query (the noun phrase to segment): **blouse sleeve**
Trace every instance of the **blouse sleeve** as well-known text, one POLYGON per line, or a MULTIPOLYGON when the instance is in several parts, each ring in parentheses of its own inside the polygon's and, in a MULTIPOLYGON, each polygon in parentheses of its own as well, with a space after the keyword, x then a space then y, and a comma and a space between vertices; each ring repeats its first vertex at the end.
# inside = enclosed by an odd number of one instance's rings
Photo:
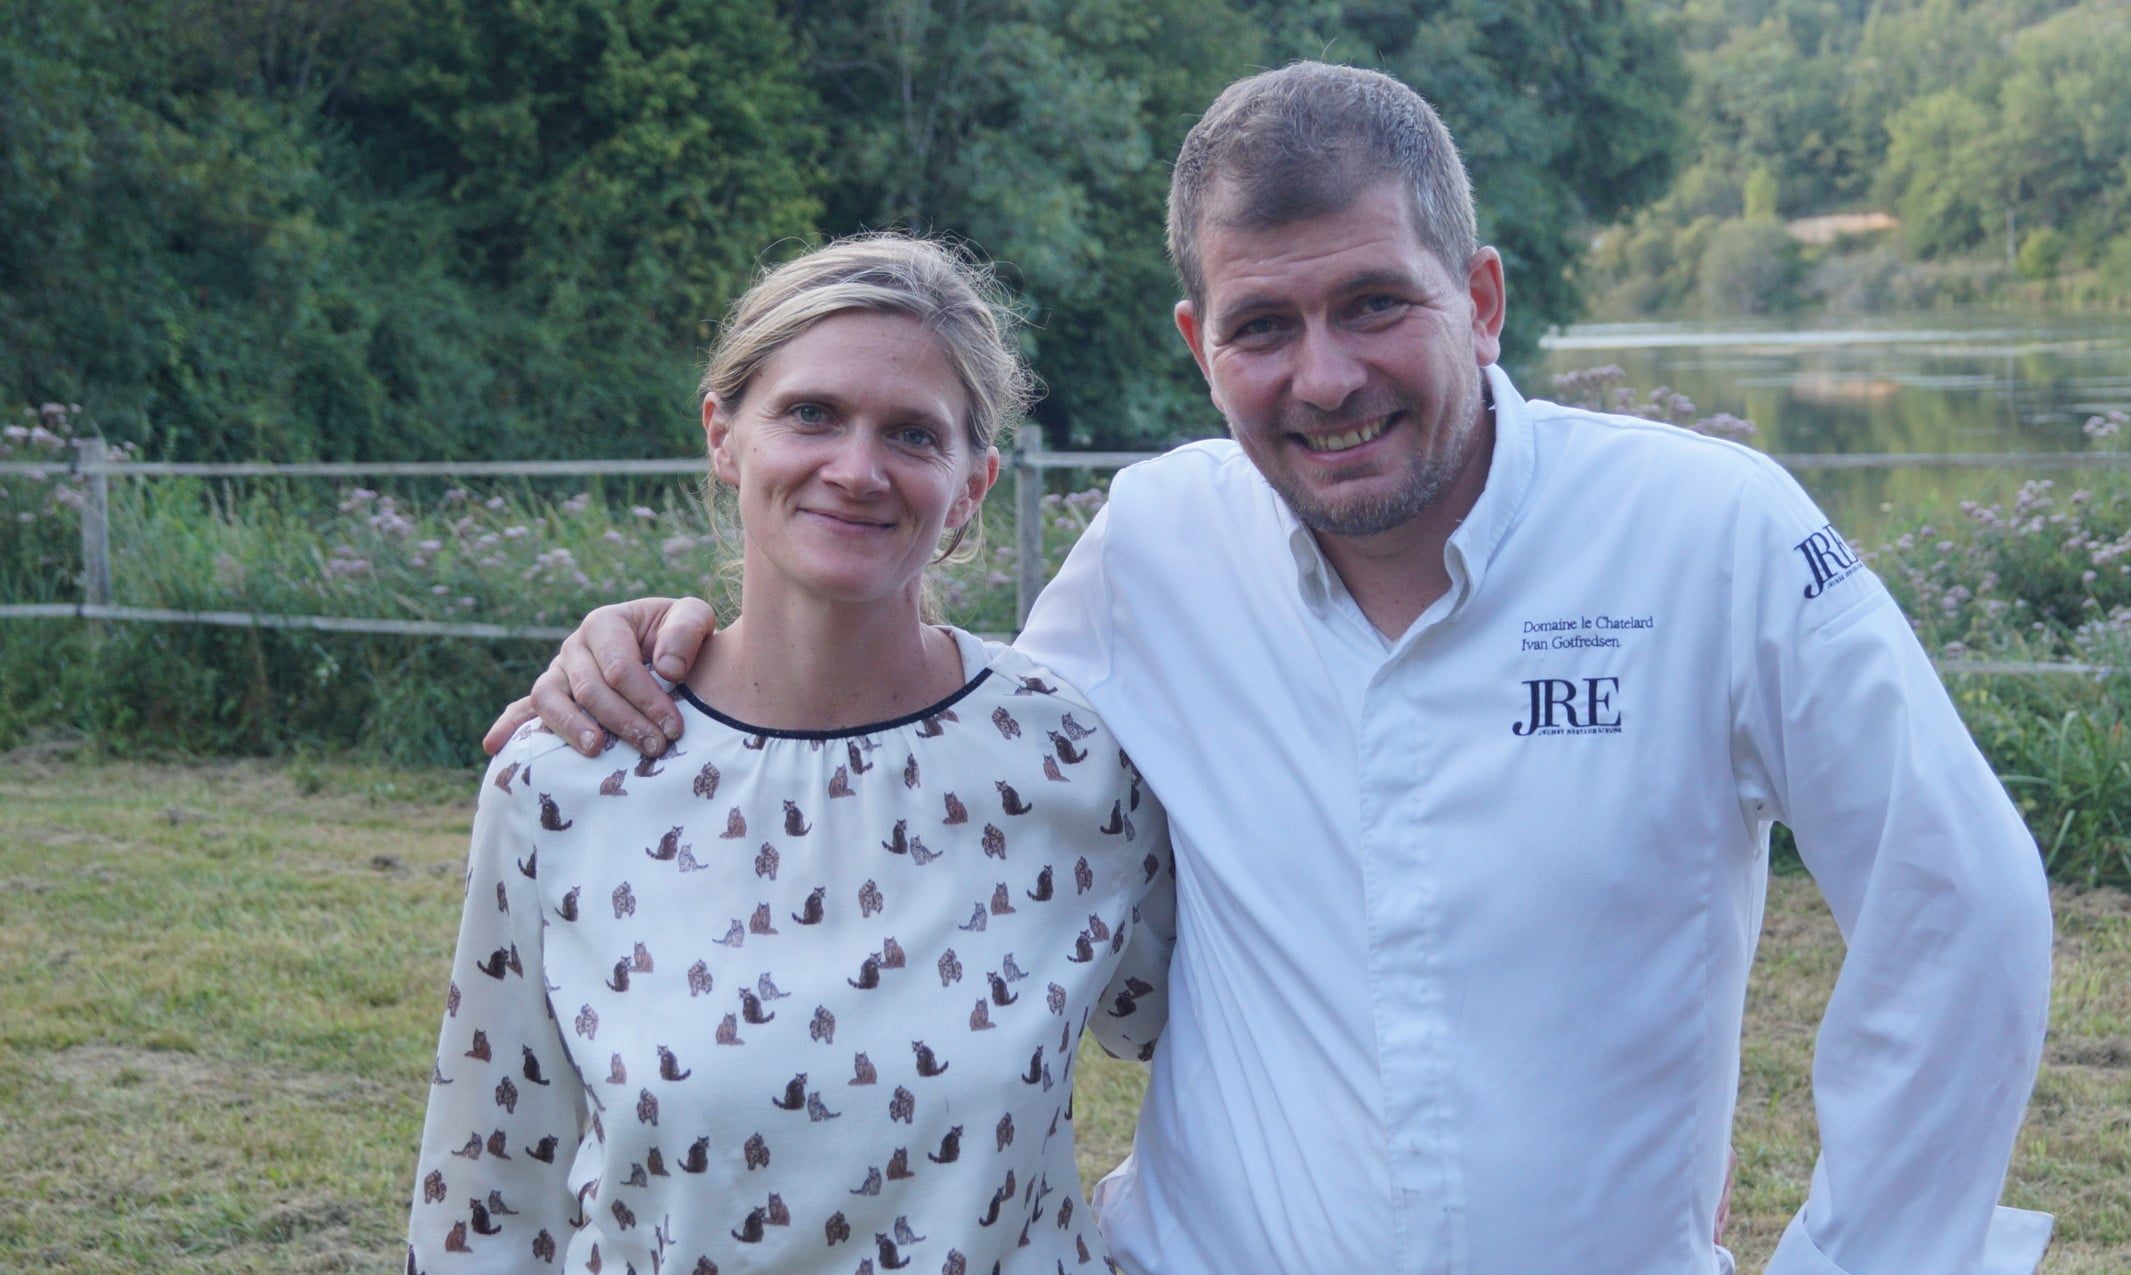
POLYGON ((1134 768, 1131 773, 1134 790, 1145 795, 1135 819, 1147 848, 1144 861, 1146 878, 1131 911, 1132 923, 1123 953, 1088 1025, 1098 1044, 1112 1057, 1151 1061, 1157 1040, 1166 1025, 1168 972, 1176 935, 1176 877, 1166 813, 1134 768))
POLYGON ((542 955, 543 916, 536 883, 539 867, 528 805, 534 794, 510 784, 525 750, 506 747, 492 764, 482 786, 473 828, 463 913, 432 1079, 410 1216, 408 1272, 519 1272, 551 1264, 565 1247, 577 1213, 567 1180, 587 1115, 583 1088, 548 1003, 542 955))

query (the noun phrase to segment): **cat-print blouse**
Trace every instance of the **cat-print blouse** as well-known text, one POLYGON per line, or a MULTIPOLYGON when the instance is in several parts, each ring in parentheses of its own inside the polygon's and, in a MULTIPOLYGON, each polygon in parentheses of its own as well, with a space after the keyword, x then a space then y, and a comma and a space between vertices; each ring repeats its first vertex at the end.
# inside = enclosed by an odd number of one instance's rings
POLYGON ((1147 1055, 1159 1030, 1175 907, 1166 820, 1129 760, 1078 693, 1016 652, 957 633, 972 678, 958 694, 910 718, 834 733, 778 732, 735 722, 687 696, 685 737, 661 759, 639 762, 623 747, 588 760, 543 731, 523 731, 491 764, 474 823, 465 908, 432 1083, 410 1221, 409 1272, 874 1272, 1103 1271, 1105 1257, 1074 1167, 1071 1100, 1075 1046, 1085 1025, 1114 1053, 1147 1055))

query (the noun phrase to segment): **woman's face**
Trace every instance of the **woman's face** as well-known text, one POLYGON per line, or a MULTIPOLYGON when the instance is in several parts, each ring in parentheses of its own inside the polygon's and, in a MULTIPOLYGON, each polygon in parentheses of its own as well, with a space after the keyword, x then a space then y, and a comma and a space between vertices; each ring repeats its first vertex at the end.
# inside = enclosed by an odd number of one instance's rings
POLYGON ((832 314, 784 345, 756 371, 734 412, 707 400, 702 413, 717 479, 736 487, 746 537, 747 589, 794 588, 806 596, 858 604, 914 591, 943 534, 971 519, 997 474, 997 451, 974 456, 966 427, 967 395, 937 340, 916 320, 900 315, 855 311, 832 314))

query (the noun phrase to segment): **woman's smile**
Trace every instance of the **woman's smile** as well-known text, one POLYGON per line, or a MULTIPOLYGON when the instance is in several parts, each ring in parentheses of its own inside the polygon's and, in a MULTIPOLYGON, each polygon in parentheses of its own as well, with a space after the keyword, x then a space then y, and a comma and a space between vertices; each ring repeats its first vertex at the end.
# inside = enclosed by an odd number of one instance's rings
POLYGON ((893 522, 868 517, 859 514, 841 513, 832 510, 802 509, 802 514, 819 520, 839 530, 857 533, 888 530, 893 528, 893 522))

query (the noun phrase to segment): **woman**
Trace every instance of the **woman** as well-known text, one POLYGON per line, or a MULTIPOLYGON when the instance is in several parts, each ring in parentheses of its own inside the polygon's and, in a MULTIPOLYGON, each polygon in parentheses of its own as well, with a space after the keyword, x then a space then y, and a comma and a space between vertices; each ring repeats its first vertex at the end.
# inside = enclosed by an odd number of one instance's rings
POLYGON ((716 481, 735 490, 744 539, 741 613, 677 689, 688 722, 685 747, 631 766, 617 751, 587 760, 544 731, 524 731, 494 759, 475 820, 466 905, 428 1109, 410 1228, 409 1270, 681 1271, 1098 1270, 1102 1252, 1074 1170, 1071 1110, 1074 1046, 1085 1024, 1114 1052, 1143 1051, 1159 1030, 1172 905, 1165 822, 1130 763, 1076 692, 1014 652, 925 621, 924 567, 971 529, 998 469, 995 438, 1028 397, 1006 314, 975 267, 935 243, 879 234, 836 243, 767 273, 734 308, 703 380, 702 414, 716 481))

